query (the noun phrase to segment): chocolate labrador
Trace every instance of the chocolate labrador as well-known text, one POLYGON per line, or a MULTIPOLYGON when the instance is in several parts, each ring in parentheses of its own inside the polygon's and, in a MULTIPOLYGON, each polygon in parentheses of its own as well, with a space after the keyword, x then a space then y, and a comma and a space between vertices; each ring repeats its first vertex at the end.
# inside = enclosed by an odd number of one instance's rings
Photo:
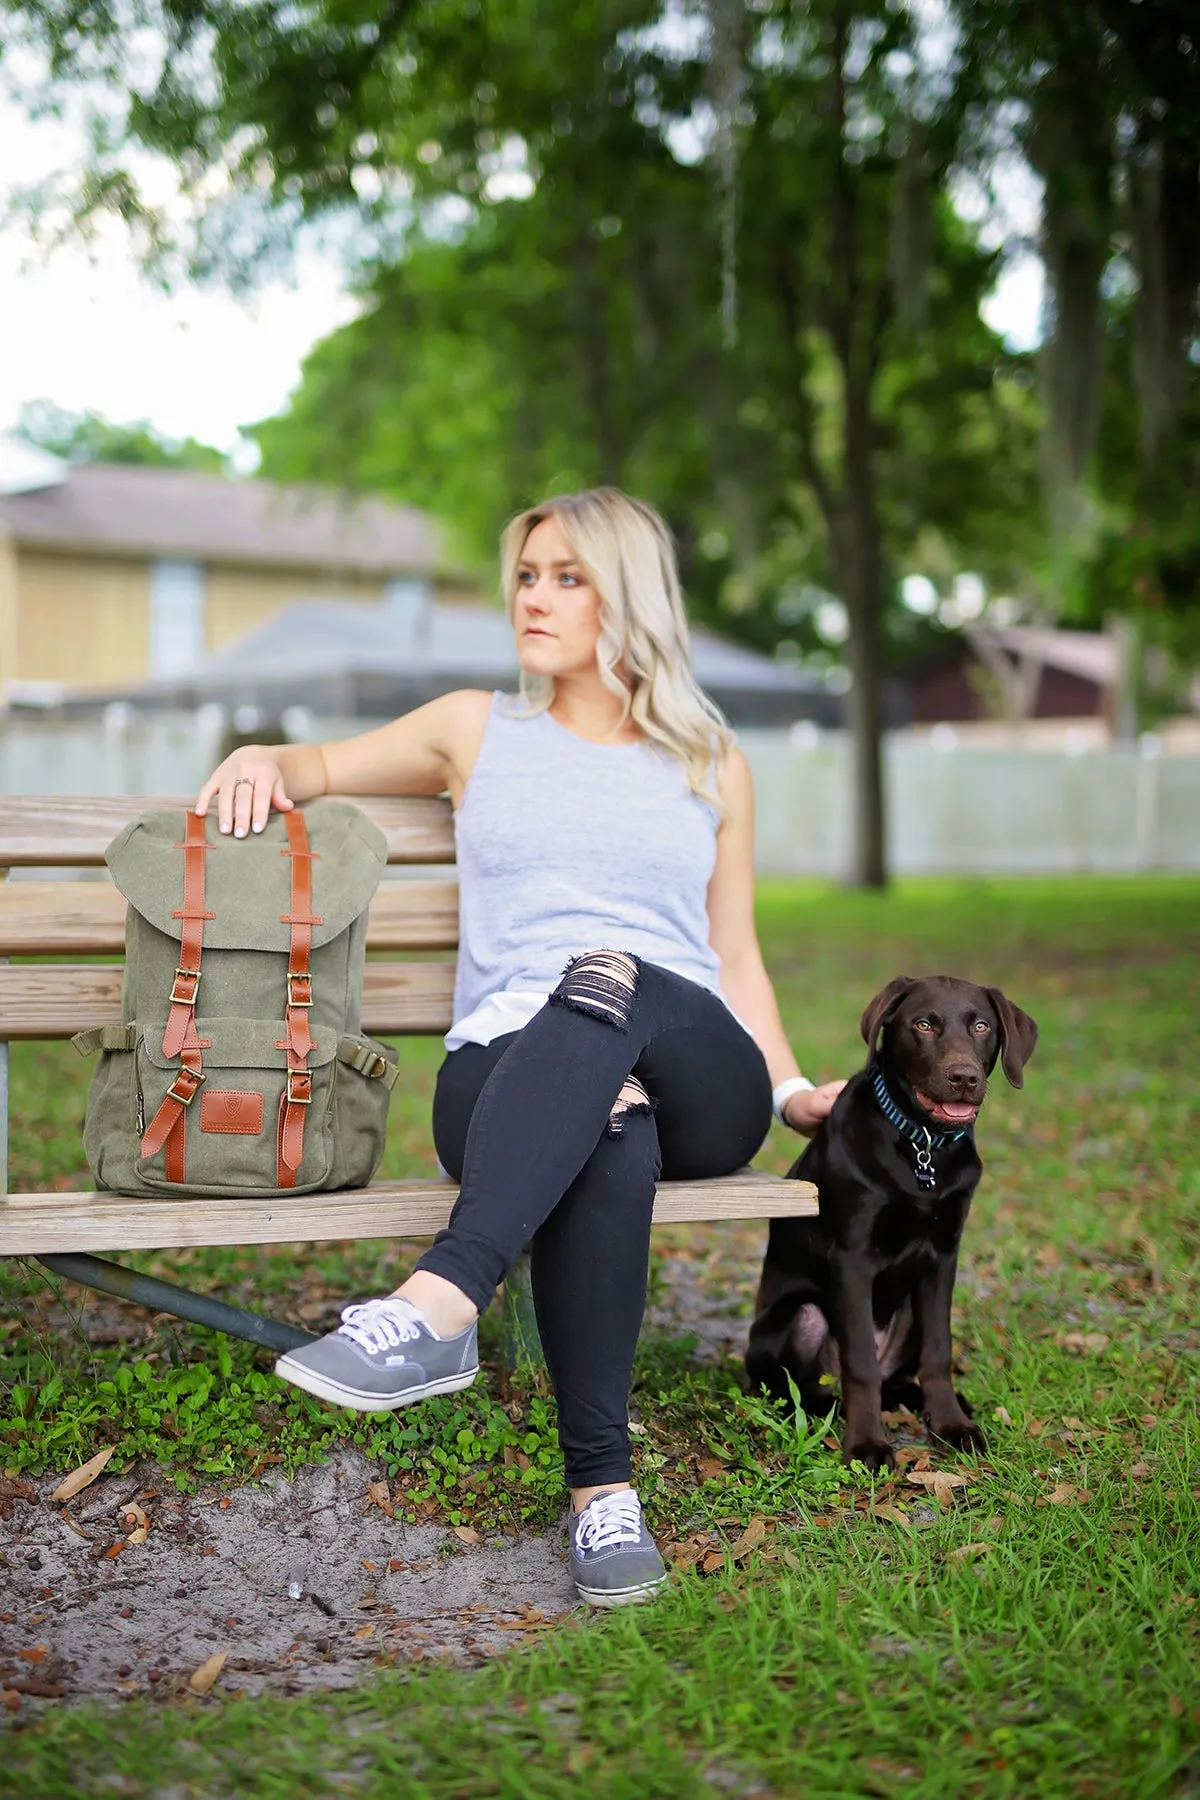
POLYGON ((818 1185, 819 1219, 773 1219, 746 1356, 750 1384, 786 1398, 790 1374, 810 1417, 826 1413, 831 1399, 821 1377, 840 1375, 845 1422, 844 1457, 874 1470, 895 1463, 880 1414, 884 1405, 918 1405, 931 1435, 960 1450, 983 1449, 985 1438, 953 1386, 950 1313, 960 1237, 982 1168, 971 1133, 997 1059, 1011 1085, 1018 1088, 1037 1039, 1036 1023, 999 991, 949 977, 897 977, 869 1002, 860 1025, 869 1052, 866 1068, 850 1079, 821 1129, 789 1173, 818 1185))

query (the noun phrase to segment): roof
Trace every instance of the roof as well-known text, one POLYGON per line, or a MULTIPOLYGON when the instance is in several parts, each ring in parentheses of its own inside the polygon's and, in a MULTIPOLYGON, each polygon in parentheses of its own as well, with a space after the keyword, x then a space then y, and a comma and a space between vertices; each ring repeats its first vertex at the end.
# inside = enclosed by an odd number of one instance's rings
POLYGON ((348 499, 322 489, 229 478, 181 469, 95 463, 72 466, 66 476, 17 492, 0 492, 0 522, 19 543, 52 549, 78 549, 213 562, 311 567, 380 577, 432 570, 440 558, 435 523, 422 511, 369 498, 348 499))
POLYGON ((984 627, 996 643, 1014 657, 1072 674, 1106 688, 1117 680, 1117 647, 1114 638, 1102 633, 1031 627, 984 627))
MULTIPOLYGON (((291 605, 205 659, 195 672, 195 684, 215 688, 236 677, 245 681, 268 675, 274 680, 366 672, 403 675, 423 674, 505 682, 517 678, 518 664, 512 630, 505 613, 498 608, 432 603, 422 607, 350 602, 302 601, 291 605)), ((692 633, 694 673, 703 688, 799 694, 826 691, 818 678, 699 629, 692 633)))

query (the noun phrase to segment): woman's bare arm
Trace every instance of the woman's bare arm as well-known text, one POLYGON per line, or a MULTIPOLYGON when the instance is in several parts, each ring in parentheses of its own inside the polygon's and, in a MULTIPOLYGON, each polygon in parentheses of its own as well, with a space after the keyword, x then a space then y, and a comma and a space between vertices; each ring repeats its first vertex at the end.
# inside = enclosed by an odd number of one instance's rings
MULTIPOLYGON (((727 759, 721 787, 726 814, 718 834, 716 863, 708 891, 709 939, 720 961, 722 989, 735 1013, 747 1026, 764 1054, 773 1087, 799 1074, 799 1068, 783 1027, 773 986, 763 962, 754 919, 753 835, 754 825, 753 783, 743 752, 734 748, 727 759)), ((812 1133, 827 1115, 845 1082, 838 1081, 792 1095, 783 1106, 784 1117, 795 1130, 812 1133)))
POLYGON ((346 740, 320 745, 249 746, 230 753, 201 789, 195 811, 203 817, 215 798, 220 831, 238 836, 262 830, 272 806, 287 811, 296 803, 327 793, 393 794, 436 794, 447 791, 457 807, 477 757, 491 703, 491 695, 481 690, 459 690, 430 702, 377 729, 346 740))

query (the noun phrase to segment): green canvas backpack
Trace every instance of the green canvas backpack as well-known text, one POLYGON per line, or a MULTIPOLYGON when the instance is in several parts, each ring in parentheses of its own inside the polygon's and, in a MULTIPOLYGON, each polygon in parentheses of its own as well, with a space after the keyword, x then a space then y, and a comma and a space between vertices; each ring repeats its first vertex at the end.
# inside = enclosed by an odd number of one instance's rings
POLYGON ((368 906, 386 860, 386 840, 360 810, 342 801, 320 800, 287 813, 272 813, 263 832, 237 841, 190 812, 153 811, 130 823, 105 852, 115 883, 128 902, 122 1021, 79 1033, 72 1041, 81 1053, 103 1052, 91 1085, 84 1131, 85 1152, 99 1188, 144 1195, 195 1194, 265 1197, 364 1185, 383 1155, 389 1097, 397 1075, 393 1051, 360 1032, 361 998, 368 906))

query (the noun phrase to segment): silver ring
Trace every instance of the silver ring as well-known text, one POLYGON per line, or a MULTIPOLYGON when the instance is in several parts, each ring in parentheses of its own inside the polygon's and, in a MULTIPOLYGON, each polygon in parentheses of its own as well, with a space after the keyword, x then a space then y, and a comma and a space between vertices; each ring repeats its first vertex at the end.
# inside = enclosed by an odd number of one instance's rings
POLYGON ((254 782, 252 778, 241 777, 237 779, 233 785, 233 790, 235 793, 238 786, 242 785, 249 785, 254 786, 254 782))

